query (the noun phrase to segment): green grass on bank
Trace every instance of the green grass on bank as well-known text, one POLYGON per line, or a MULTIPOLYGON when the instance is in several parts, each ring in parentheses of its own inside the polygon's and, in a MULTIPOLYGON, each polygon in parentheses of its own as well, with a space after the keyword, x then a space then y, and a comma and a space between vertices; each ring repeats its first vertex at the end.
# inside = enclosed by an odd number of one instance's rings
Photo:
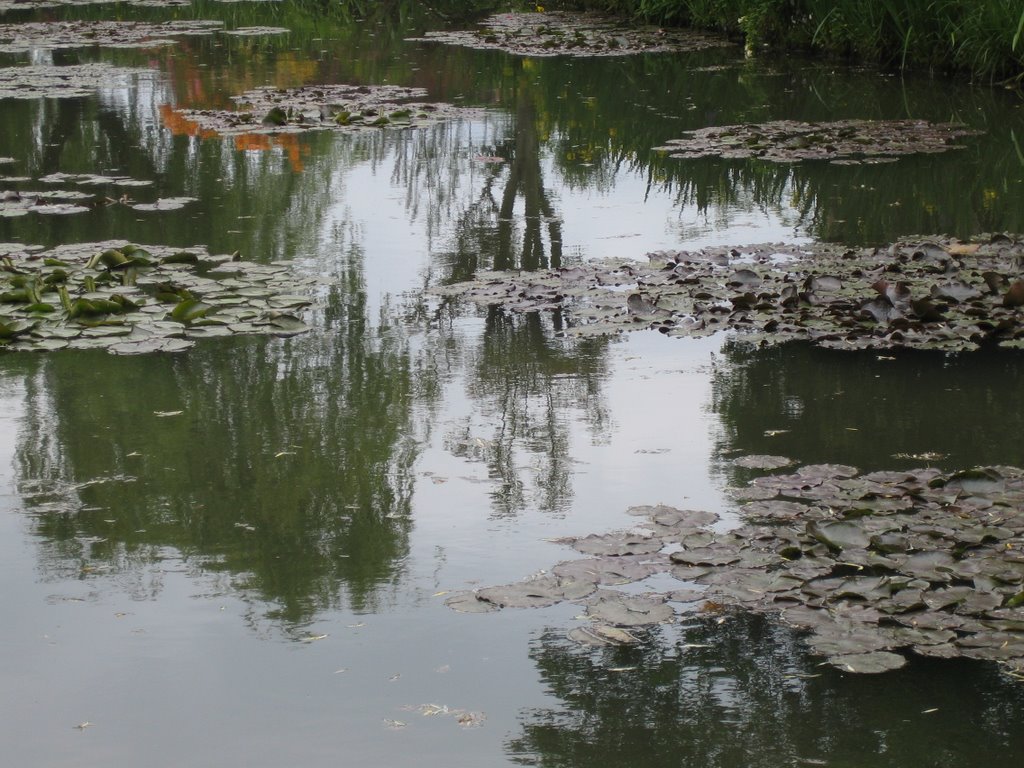
POLYGON ((695 26, 743 36, 749 47, 794 48, 817 51, 904 68, 956 71, 980 80, 1011 82, 1020 85, 1024 80, 1024 2, 1020 0, 803 0, 571 0, 566 4, 602 10, 657 23, 695 26))

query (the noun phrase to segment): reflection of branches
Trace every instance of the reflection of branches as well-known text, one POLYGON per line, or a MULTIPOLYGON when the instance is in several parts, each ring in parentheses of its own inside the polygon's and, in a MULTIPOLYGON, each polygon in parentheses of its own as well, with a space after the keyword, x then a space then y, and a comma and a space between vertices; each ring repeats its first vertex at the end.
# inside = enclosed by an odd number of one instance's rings
POLYGON ((697 768, 770 768, 800 764, 870 765, 891 768, 920 763, 926 753, 928 765, 949 768, 969 762, 999 763, 1006 754, 1024 754, 1024 735, 1004 725, 1024 715, 1024 692, 986 667, 919 662, 882 680, 876 677, 848 677, 809 665, 790 631, 772 628, 762 617, 734 616, 721 623, 711 620, 694 623, 686 633, 686 642, 658 639, 642 646, 586 653, 553 632, 542 635, 531 654, 547 687, 563 702, 563 709, 524 712, 522 734, 507 746, 520 763, 545 766, 634 765, 697 768), (969 724, 963 721, 963 712, 972 712, 969 724))
POLYGON ((357 252, 342 270, 343 290, 334 290, 325 300, 326 333, 279 342, 258 339, 195 347, 185 359, 104 357, 102 366, 90 355, 53 356, 40 363, 27 394, 29 427, 21 434, 17 455, 18 478, 26 494, 32 485, 52 492, 25 499, 34 512, 40 537, 69 544, 46 552, 45 568, 64 569, 68 558, 106 569, 142 567, 119 553, 170 548, 239 577, 246 591, 279 607, 276 615, 288 623, 304 623, 320 610, 345 600, 358 611, 373 607, 381 598, 381 588, 396 579, 407 544, 415 452, 410 435, 411 363, 405 341, 393 329, 378 332, 368 317, 357 252), (102 538, 111 544, 86 550, 83 542, 102 538), (161 419, 154 411, 175 414, 161 419), (84 485, 101 477, 110 481, 84 485))
POLYGON ((490 473, 501 482, 495 497, 497 509, 504 514, 519 512, 527 501, 516 458, 522 450, 537 458, 536 497, 533 502, 540 510, 553 511, 563 508, 570 498, 572 466, 569 413, 583 411, 591 429, 600 432, 608 419, 599 386, 606 374, 605 359, 608 339, 583 339, 573 343, 551 337, 561 321, 556 312, 549 325, 539 312, 516 316, 491 308, 487 315, 482 346, 474 363, 475 372, 468 386, 471 396, 484 403, 489 415, 496 420, 495 432, 487 458, 490 473))

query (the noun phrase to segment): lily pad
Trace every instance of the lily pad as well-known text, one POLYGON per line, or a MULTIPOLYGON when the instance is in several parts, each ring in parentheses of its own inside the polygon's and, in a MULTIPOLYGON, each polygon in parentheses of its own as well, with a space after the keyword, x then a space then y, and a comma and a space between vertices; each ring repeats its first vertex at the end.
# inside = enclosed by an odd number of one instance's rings
POLYGON ((588 601, 587 616, 599 622, 621 627, 647 626, 672 620, 675 614, 672 608, 665 603, 664 597, 633 596, 622 593, 612 593, 604 591, 588 601))
POLYGON ((833 656, 828 659, 829 663, 840 670, 857 674, 877 674, 898 669, 906 665, 906 658, 902 655, 889 652, 873 652, 868 653, 833 656))
POLYGON ((739 457, 732 460, 734 465, 749 469, 761 469, 770 470, 777 469, 793 465, 795 461, 786 457, 772 455, 754 454, 739 457))
POLYGON ((138 211, 158 211, 177 210, 183 208, 186 204, 196 201, 196 198, 188 197, 173 197, 169 198, 162 198, 152 203, 140 203, 132 204, 128 207, 138 211))

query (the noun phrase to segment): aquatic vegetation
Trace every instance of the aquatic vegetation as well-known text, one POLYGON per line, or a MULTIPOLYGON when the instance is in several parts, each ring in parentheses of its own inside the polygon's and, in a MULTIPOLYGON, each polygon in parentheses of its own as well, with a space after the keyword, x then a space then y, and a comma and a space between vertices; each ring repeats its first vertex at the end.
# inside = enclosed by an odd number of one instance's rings
POLYGON ((459 31, 432 31, 421 37, 409 40, 434 42, 480 49, 495 49, 522 56, 618 56, 643 53, 693 51, 732 45, 727 39, 695 31, 638 26, 595 14, 552 12, 533 13, 504 13, 491 16, 481 21, 479 29, 459 31))
POLYGON ((1015 0, 910 0, 898 3, 887 0, 848 0, 840 5, 830 0, 803 0, 794 3, 769 0, 574 0, 575 5, 608 11, 661 24, 680 24, 743 36, 749 51, 767 48, 779 53, 807 49, 905 68, 957 70, 975 77, 991 79, 1010 78, 1020 85, 1024 66, 1024 46, 1020 45, 1024 26, 1024 8, 1015 0))
POLYGON ((120 67, 104 63, 94 63, 60 66, 21 66, 0 68, 0 99, 10 98, 25 99, 56 98, 77 98, 94 94, 98 88, 124 85, 140 75, 153 75, 149 69, 120 67))
POLYGON ((654 149, 669 153, 669 157, 685 159, 705 157, 740 158, 756 158, 776 162, 795 162, 811 160, 827 160, 839 164, 890 162, 903 155, 929 153, 939 153, 962 147, 951 142, 957 139, 982 133, 957 124, 934 124, 921 120, 847 120, 819 123, 780 120, 766 123, 710 127, 688 132, 688 138, 672 140, 654 149))
POLYGON ((283 27, 263 26, 247 26, 224 31, 224 34, 231 36, 257 36, 285 34, 291 30, 283 27))
POLYGON ((4 191, 0 197, 0 218, 11 218, 34 213, 46 215, 66 215, 87 212, 92 207, 83 203, 93 203, 95 196, 82 192, 53 190, 51 191, 4 191))
POLYGON ((32 22, 0 25, 0 53, 23 53, 35 50, 51 50, 99 46, 113 48, 142 48, 169 45, 174 45, 176 37, 203 35, 209 35, 221 30, 223 22, 211 20, 194 19, 190 20, 176 20, 159 23, 124 21, 88 21, 32 22))
POLYGON ((34 351, 65 349, 102 348, 116 354, 183 351, 193 345, 196 339, 244 334, 293 335, 310 329, 295 312, 311 303, 310 297, 296 292, 311 289, 316 280, 294 275, 285 264, 255 264, 239 260, 238 255, 211 255, 199 247, 180 249, 163 246, 139 246, 121 241, 60 246, 47 250, 20 247, 15 243, 0 244, 0 349, 34 351))
POLYGON ((746 488, 734 489, 738 499, 753 498, 738 509, 743 524, 724 533, 712 529, 716 514, 659 505, 634 507, 629 512, 645 521, 637 530, 561 540, 591 558, 560 563, 547 574, 510 585, 456 594, 446 602, 455 611, 478 612, 510 607, 538 607, 566 601, 585 605, 590 625, 572 630, 569 637, 589 646, 637 642, 636 636, 617 636, 615 631, 677 621, 672 602, 684 613, 740 609, 767 614, 803 632, 807 646, 837 668, 851 673, 879 673, 904 666, 907 652, 933 658, 962 657, 1000 662, 1015 677, 1024 673, 1024 470, 1012 467, 985 467, 947 473, 934 469, 861 473, 853 466, 824 464, 802 466, 791 474, 758 476, 746 488), (626 585, 666 572, 681 582, 678 589, 639 595, 597 585, 626 585))
POLYGON ((943 237, 901 240, 885 248, 854 248, 818 243, 800 246, 770 245, 651 253, 648 264, 622 261, 589 263, 547 272, 483 272, 472 281, 433 288, 437 296, 458 297, 519 312, 563 309, 572 322, 563 332, 570 335, 614 334, 622 331, 652 328, 671 336, 701 336, 723 331, 741 332, 763 345, 800 338, 825 347, 844 349, 916 348, 967 351, 990 345, 1024 347, 1024 282, 1020 278, 1024 257, 1024 241, 1008 235, 992 235, 967 243, 943 237))
POLYGON ((239 110, 182 110, 179 114, 202 129, 222 134, 299 132, 313 130, 359 131, 386 127, 401 128, 425 125, 444 120, 481 114, 479 110, 438 102, 416 102, 428 95, 425 89, 388 85, 362 86, 340 85, 317 85, 288 89, 269 87, 256 88, 234 97, 239 110))

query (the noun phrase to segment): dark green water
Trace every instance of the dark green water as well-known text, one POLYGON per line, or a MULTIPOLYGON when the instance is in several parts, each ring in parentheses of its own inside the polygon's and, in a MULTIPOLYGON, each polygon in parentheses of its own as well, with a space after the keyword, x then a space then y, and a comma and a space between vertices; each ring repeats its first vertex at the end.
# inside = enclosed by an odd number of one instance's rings
MULTIPOLYGON (((913 233, 1024 232, 1024 122, 1020 99, 1006 92, 793 61, 744 61, 738 51, 607 59, 527 59, 402 41, 433 22, 417 17, 363 24, 303 11, 304 4, 198 4, 183 10, 115 11, 122 16, 224 18, 229 24, 287 25, 289 36, 191 38, 154 50, 53 51, 54 65, 96 60, 151 68, 151 74, 74 99, 0 99, 0 172, 35 179, 53 172, 116 173, 155 181, 127 194, 139 200, 185 195, 199 199, 182 210, 144 214, 116 202, 76 216, 0 218, 0 241, 48 246, 113 238, 242 253, 252 261, 286 260, 324 279, 310 334, 290 339, 209 340, 180 355, 125 357, 82 351, 0 355, 0 731, 5 764, 31 766, 274 766, 307 762, 376 766, 892 766, 1015 766, 1024 756, 1024 688, 987 665, 919 660, 882 677, 845 677, 806 654, 795 635, 757 617, 684 618, 635 649, 582 651, 564 639, 578 607, 463 616, 443 607, 444 592, 522 579, 576 553, 547 539, 627 527, 627 506, 659 502, 728 513, 729 455, 768 452, 871 469, 910 466, 894 454, 942 453, 944 467, 1023 463, 1020 355, 844 354, 791 346, 760 351, 723 339, 684 341, 643 333, 612 339, 564 340, 558 316, 518 316, 439 303, 422 291, 488 268, 533 268, 607 257, 638 259, 657 249, 815 239, 874 245, 913 233), (227 105, 229 95, 266 83, 288 86, 319 82, 419 85, 437 99, 489 108, 484 117, 415 131, 347 135, 319 133, 259 142, 196 136, 175 110, 227 105), (959 120, 986 132, 960 151, 876 166, 785 165, 663 158, 649 149, 691 128, 744 121, 846 118, 959 120), (428 703, 487 714, 479 728, 415 711, 428 703)), ((77 17, 112 17, 113 5, 79 9, 77 17)), ((2 180, 0 189, 35 189, 39 183, 2 180)))

